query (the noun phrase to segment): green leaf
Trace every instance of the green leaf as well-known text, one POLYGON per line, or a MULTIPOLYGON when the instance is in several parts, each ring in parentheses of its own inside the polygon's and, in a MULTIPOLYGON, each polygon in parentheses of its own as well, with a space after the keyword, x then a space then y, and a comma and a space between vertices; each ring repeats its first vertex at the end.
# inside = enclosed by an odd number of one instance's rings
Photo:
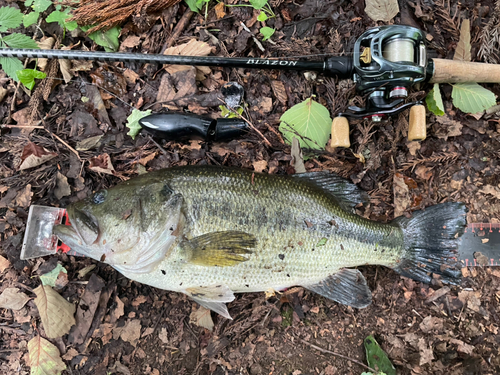
POLYGON ((0 64, 5 73, 15 81, 18 82, 19 80, 17 76, 16 72, 23 69, 24 67, 23 63, 18 59, 16 58, 4 57, 0 57, 0 64))
POLYGON ((198 1, 196 0, 185 0, 185 1, 189 7, 191 11, 196 12, 194 13, 199 13, 203 5, 198 6, 198 1))
POLYGON ((52 5, 52 1, 48 0, 34 0, 33 4, 32 6, 35 11, 40 12, 40 13, 45 11, 52 5))
POLYGON ((58 263, 56 267, 51 271, 40 276, 41 281, 43 285, 48 285, 54 288, 58 277, 61 272, 66 273, 67 273, 67 271, 62 265, 58 263))
POLYGON ((317 247, 326 245, 326 244, 328 240, 328 239, 324 237, 320 239, 316 246, 317 246, 317 247))
POLYGON ((62 27, 60 28, 66 29, 70 31, 74 30, 78 25, 75 21, 68 22, 66 21, 72 17, 70 13, 70 9, 66 9, 65 11, 57 11, 59 10, 54 11, 47 16, 46 21, 47 23, 51 23, 56 22, 62 27))
POLYGON ((23 34, 17 33, 12 33, 2 38, 2 40, 8 47, 13 48, 22 48, 39 49, 38 45, 37 44, 34 40, 27 36, 23 34))
MULTIPOLYGON (((115 26, 107 31, 97 31, 89 34, 89 38, 93 40, 97 44, 105 48, 106 52, 116 52, 119 47, 119 42, 118 37, 122 28, 115 26)), ((86 26, 81 29, 85 31, 89 30, 92 26, 86 26)))
POLYGON ((439 116, 445 115, 444 114, 444 105, 443 103, 441 94, 438 83, 435 83, 432 90, 427 95, 425 100, 428 108, 431 112, 439 116))
POLYGON ((134 109, 131 114, 127 117, 127 122, 126 127, 130 129, 130 131, 126 134, 129 135, 134 139, 135 139, 135 137, 139 132, 142 128, 139 123, 138 121, 144 117, 150 115, 152 111, 150 110, 145 111, 141 111, 136 109, 134 109))
POLYGON ((13 7, 0 7, 0 32, 5 32, 9 29, 16 28, 20 26, 23 20, 23 16, 20 10, 13 7))
POLYGON ((263 8, 268 2, 268 0, 251 0, 249 1, 253 8, 259 10, 263 8))
POLYGON ((304 101, 296 105, 289 109, 281 116, 279 129, 290 145, 294 136, 298 138, 300 143, 300 147, 305 148, 310 148, 319 150, 324 149, 330 135, 332 121, 328 109, 322 105, 309 98, 304 101))
POLYGON ((382 372, 388 375, 396 375, 396 370, 389 359, 387 355, 381 348, 375 339, 371 335, 365 338, 364 343, 368 365, 372 368, 376 370, 380 373, 382 372))
POLYGON ((265 22, 268 18, 268 16, 264 13, 266 12, 261 11, 257 18, 257 20, 261 22, 265 22))
POLYGON ((17 76, 21 82, 22 83, 30 90, 32 90, 35 84, 35 79, 42 79, 46 78, 46 73, 32 69, 24 69, 16 71, 17 75, 17 76))
POLYGON ((32 6, 34 0, 26 0, 24 3, 25 6, 28 7, 32 6))
POLYGON ((453 85, 452 96, 453 104, 462 111, 466 113, 476 113, 481 112, 495 105, 496 105, 496 99, 494 93, 488 90, 476 83, 458 83, 453 85))
POLYGON ((275 31, 275 29, 266 26, 261 28, 260 29, 260 33, 264 36, 263 41, 265 41, 271 37, 274 33, 275 31))
MULTIPOLYGON (((221 117, 224 118, 238 118, 239 116, 235 113, 229 109, 224 105, 220 105, 219 107, 221 111, 221 117)), ((244 110, 245 109, 241 106, 237 108, 236 107, 236 112, 240 115, 242 115, 244 110)))
POLYGON ((23 19, 23 23, 24 27, 27 27, 32 25, 36 23, 37 22, 40 15, 40 13, 35 11, 29 13, 24 15, 23 19))

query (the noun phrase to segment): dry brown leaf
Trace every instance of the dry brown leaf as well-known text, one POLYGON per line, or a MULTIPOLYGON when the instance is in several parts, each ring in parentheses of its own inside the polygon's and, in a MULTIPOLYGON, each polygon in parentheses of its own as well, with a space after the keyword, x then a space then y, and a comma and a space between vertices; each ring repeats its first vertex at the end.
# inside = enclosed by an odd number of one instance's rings
POLYGON ((122 316, 124 315, 124 304, 119 297, 115 296, 115 299, 116 307, 115 307, 110 315, 111 319, 110 318, 110 323, 113 324, 122 316))
POLYGON ((132 301, 131 305, 134 307, 136 307, 140 305, 141 304, 145 303, 147 301, 147 297, 143 295, 140 295, 132 301))
POLYGON ((91 158, 89 162, 90 164, 89 168, 94 171, 96 172, 108 174, 113 175, 115 175, 115 171, 110 159, 110 157, 108 154, 104 153, 96 157, 91 158))
POLYGON ((286 105, 287 103, 288 98, 286 92, 285 86, 284 86, 283 82, 275 80, 274 79, 271 83, 272 90, 277 99, 282 105, 286 105))
POLYGON ((131 35, 130 35, 120 44, 120 51, 126 50, 124 49, 126 48, 130 48, 137 47, 139 44, 141 39, 139 36, 131 35))
POLYGON ((407 146, 411 155, 414 156, 415 156, 418 150, 420 150, 421 146, 420 142, 414 141, 410 141, 412 142, 408 142, 407 146))
POLYGON ((259 173, 263 172, 267 167, 268 165, 267 161, 263 160, 262 160, 251 163, 253 166, 255 171, 259 173))
POLYGON ((20 207, 27 208, 31 203, 31 199, 33 195, 33 193, 31 190, 31 185, 27 184, 24 189, 20 190, 17 195, 15 199, 15 205, 20 207))
POLYGON ((79 355, 79 352, 77 350, 73 348, 69 348, 66 353, 67 354, 64 354, 62 358, 67 361, 71 361, 72 359, 78 355, 79 355))
POLYGON ((421 366, 428 363, 431 363, 434 358, 432 347, 431 349, 427 343, 426 343, 424 338, 420 338, 418 341, 418 347, 420 356, 420 360, 419 365, 421 366))
POLYGON ((100 145, 100 141, 103 136, 104 135, 99 135, 91 137, 90 137, 78 142, 75 147, 77 151, 86 151, 91 149, 99 145, 100 145))
POLYGON ((193 305, 193 310, 191 314, 190 315, 190 323, 207 329, 212 332, 214 325, 214 324, 212 319, 210 310, 202 306, 199 306, 199 308, 195 310, 195 308, 193 305))
POLYGON ((425 333, 428 333, 434 331, 439 331, 443 329, 443 319, 431 316, 427 316, 420 324, 419 326, 421 330, 425 333))
POLYGON ((419 165, 415 170, 415 174, 420 178, 426 181, 429 180, 432 176, 432 172, 428 167, 421 165, 419 165))
POLYGON ((17 288, 6 288, 0 295, 0 308, 10 309, 15 310, 21 310, 24 306, 30 299, 26 294, 22 292, 17 288))
POLYGON ((127 83, 127 84, 131 85, 136 83, 136 81, 140 78, 139 74, 138 74, 132 70, 127 68, 123 73, 123 75, 127 83))
POLYGON ((159 339, 165 344, 167 344, 169 343, 168 336, 168 330, 167 332, 166 328, 162 327, 158 335, 159 339))
MULTIPOLYGON (((38 45, 40 49, 52 49, 54 45, 55 41, 55 38, 51 37, 47 37, 49 38, 44 39, 39 42, 36 42, 38 45)), ((46 58, 39 58, 37 61, 37 66, 41 71, 45 71, 45 69, 47 65, 48 59, 46 58)))
POLYGON ((34 301, 39 311, 40 317, 47 336, 50 338, 57 338, 67 334, 75 323, 75 306, 71 303, 67 301, 59 294, 47 285, 41 285, 34 290, 37 296, 34 301))
POLYGON ((0 102, 2 102, 3 101, 5 97, 8 92, 8 89, 6 89, 1 86, 0 87, 0 102))
POLYGON ((62 360, 58 348, 47 340, 40 336, 35 336, 27 344, 28 347, 29 357, 27 364, 31 369, 31 374, 38 375, 57 375, 67 368, 62 360))
POLYGON ((306 172, 306 169, 304 164, 303 155, 300 146, 299 140, 295 137, 293 137, 293 139, 291 149, 291 153, 292 159, 291 163, 293 166, 297 174, 306 172))
POLYGON ((71 189, 66 176, 65 176, 59 172, 57 172, 56 179, 56 186, 54 190, 54 194, 56 198, 60 200, 63 197, 71 195, 71 189))
POLYGON ((500 187, 495 187, 491 185, 486 185, 478 191, 484 194, 488 194, 493 196, 497 199, 500 199, 500 187))
POLYGON ((397 0, 366 0, 366 5, 365 12, 372 20, 377 21, 381 20, 382 21, 387 22, 396 16, 399 11, 399 6, 397 0))
MULTIPOLYGON (((212 47, 205 42, 198 41, 192 38, 189 42, 176 46, 168 48, 164 51, 164 55, 171 55, 194 56, 208 56, 212 51, 212 47)), ((188 69, 191 66, 175 65, 164 65, 164 67, 168 73, 172 75, 174 73, 188 69)), ((197 66, 196 69, 206 75, 211 74, 211 68, 204 66, 197 66)))
POLYGON ((448 341, 452 344, 454 344, 458 345, 457 350, 459 352, 464 353, 470 355, 472 355, 474 348, 475 347, 471 345, 463 342, 463 341, 456 339, 451 339, 448 341))
POLYGON ((19 168, 20 170, 24 170, 38 166, 53 158, 57 156, 57 154, 46 149, 30 141, 23 149, 21 157, 22 162, 19 168))
POLYGON ((216 15, 217 19, 219 19, 223 18, 226 14, 225 9, 225 5, 223 2, 219 2, 214 8, 216 15))
POLYGON ((460 32, 460 36, 455 52, 453 59, 454 60, 467 61, 471 61, 471 41, 470 26, 470 22, 467 18, 462 21, 460 32))
POLYGON ((393 182, 394 204, 395 208, 394 217, 398 217, 402 215, 411 205, 411 195, 408 187, 405 181, 404 176, 399 173, 394 174, 393 182))
POLYGON ((441 116, 436 116, 436 120, 437 122, 446 126, 444 132, 435 132, 435 135, 439 138, 443 139, 446 141, 449 137, 458 136, 462 135, 462 130, 463 125, 459 122, 451 119, 446 115, 441 116))
POLYGON ((141 329, 141 323, 139 319, 134 319, 132 320, 128 320, 123 328, 123 329, 120 334, 120 338, 124 341, 131 343, 134 347, 136 346, 138 341, 140 337, 141 329))
POLYGON ((6 270, 6 269, 10 267, 10 263, 7 259, 2 256, 0 256, 0 273, 1 273, 6 270))

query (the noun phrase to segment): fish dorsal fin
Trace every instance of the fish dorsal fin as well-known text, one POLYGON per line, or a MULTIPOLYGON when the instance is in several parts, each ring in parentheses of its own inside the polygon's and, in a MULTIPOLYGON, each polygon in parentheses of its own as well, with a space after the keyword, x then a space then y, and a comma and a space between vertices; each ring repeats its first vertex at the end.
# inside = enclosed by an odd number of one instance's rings
POLYGON ((344 269, 339 272, 326 278, 318 283, 313 285, 302 285, 306 288, 327 298, 343 304, 357 308, 364 308, 371 304, 371 292, 367 285, 366 280, 359 270, 351 269, 344 269))
POLYGON ((292 177, 298 180, 305 181, 332 195, 343 209, 349 212, 353 211, 356 205, 363 203, 365 206, 369 201, 369 197, 367 193, 359 188, 354 184, 335 174, 327 171, 323 171, 319 172, 311 172, 293 175, 292 177))
POLYGON ((232 319, 227 310, 225 303, 233 301, 235 297, 231 289, 225 285, 212 285, 214 286, 200 287, 188 288, 183 292, 186 294, 197 303, 229 319, 232 319))
POLYGON ((202 266, 217 266, 222 267, 229 266, 233 266, 248 260, 248 256, 252 253, 257 243, 257 239, 254 235, 239 231, 219 231, 205 234, 183 242, 182 247, 187 261, 194 264, 202 266))

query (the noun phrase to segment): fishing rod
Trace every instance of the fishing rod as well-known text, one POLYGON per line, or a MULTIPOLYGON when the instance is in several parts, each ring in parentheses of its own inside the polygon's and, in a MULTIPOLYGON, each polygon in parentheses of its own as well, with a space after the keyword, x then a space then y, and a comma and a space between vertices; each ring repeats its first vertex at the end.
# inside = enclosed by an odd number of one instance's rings
POLYGON ((110 62, 126 62, 225 67, 313 71, 321 73, 326 76, 342 79, 352 78, 355 82, 357 91, 367 98, 365 108, 350 106, 346 112, 339 113, 332 123, 331 147, 350 147, 348 118, 368 118, 374 121, 380 121, 389 116, 395 115, 410 107, 408 140, 422 140, 426 138, 425 106, 419 101, 404 103, 411 87, 417 83, 500 82, 500 65, 439 59, 427 59, 427 53, 424 33, 417 28, 401 25, 373 27, 361 35, 355 43, 353 56, 330 57, 317 61, 271 58, 231 58, 211 56, 206 57, 127 53, 116 53, 88 51, 17 49, 0 48, 0 57, 35 58, 48 58, 103 61, 110 62))

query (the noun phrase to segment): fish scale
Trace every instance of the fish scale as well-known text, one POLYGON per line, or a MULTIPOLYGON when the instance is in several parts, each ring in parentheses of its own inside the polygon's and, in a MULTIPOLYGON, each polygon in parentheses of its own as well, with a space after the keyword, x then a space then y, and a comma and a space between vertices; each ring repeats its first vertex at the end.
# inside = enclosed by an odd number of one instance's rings
POLYGON ((458 276, 454 272, 441 269, 443 263, 452 257, 456 240, 465 228, 465 206, 458 203, 438 205, 414 214, 413 219, 401 218, 389 223, 380 223, 368 220, 355 214, 353 208, 364 199, 364 193, 348 182, 328 173, 310 173, 299 176, 278 176, 222 167, 197 166, 172 168, 143 175, 69 206, 68 212, 73 228, 58 225, 54 231, 66 243, 80 253, 110 264, 130 279, 163 289, 185 293, 201 304, 229 318, 225 303, 234 299, 233 293, 279 290, 296 285, 301 285, 326 297, 356 307, 366 307, 371 301, 371 293, 361 272, 347 268, 368 264, 388 266, 405 275, 429 283, 432 272, 442 275, 444 281, 452 282, 458 276), (137 245, 126 249, 112 248, 122 240, 137 245), (131 238, 139 227, 139 242, 131 238), (436 218, 432 226, 428 225, 432 218, 436 218), (127 261, 130 253, 131 264, 127 261))

